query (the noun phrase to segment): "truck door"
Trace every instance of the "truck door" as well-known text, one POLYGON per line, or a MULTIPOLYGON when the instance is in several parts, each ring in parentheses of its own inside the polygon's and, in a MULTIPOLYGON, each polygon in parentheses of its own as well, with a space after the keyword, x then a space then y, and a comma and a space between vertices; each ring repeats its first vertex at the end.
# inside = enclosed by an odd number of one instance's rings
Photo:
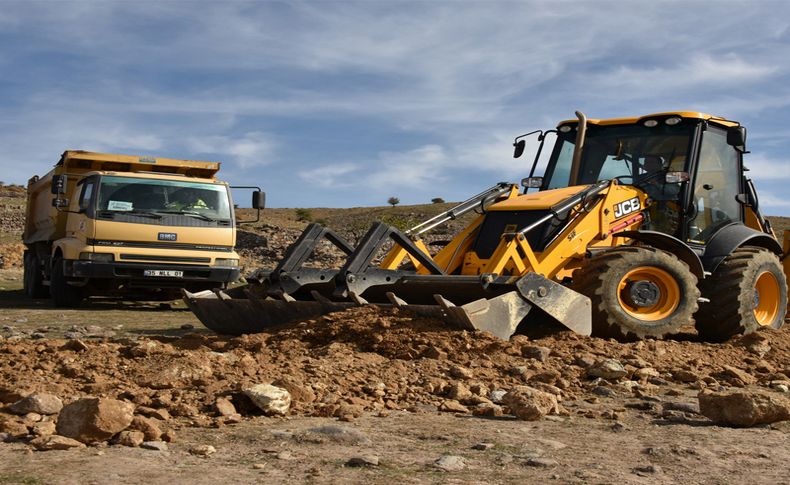
POLYGON ((94 202, 96 191, 97 180, 96 177, 89 177, 81 180, 77 184, 79 196, 77 203, 77 213, 72 215, 67 226, 67 237, 72 237, 84 242, 94 237, 94 218, 95 206, 94 202))

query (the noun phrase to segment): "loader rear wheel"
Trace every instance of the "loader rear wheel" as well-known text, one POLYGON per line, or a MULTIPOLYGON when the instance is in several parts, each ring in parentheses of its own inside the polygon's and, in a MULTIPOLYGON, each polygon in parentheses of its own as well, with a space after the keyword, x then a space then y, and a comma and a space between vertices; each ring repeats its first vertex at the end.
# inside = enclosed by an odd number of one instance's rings
POLYGON ((693 322, 693 315, 698 307, 697 300, 700 293, 697 287, 697 279, 686 264, 670 253, 649 247, 623 247, 595 255, 573 274, 573 286, 575 290, 589 297, 592 302, 592 315, 593 335, 601 337, 612 337, 621 340, 630 340, 652 337, 658 338, 675 333, 683 326, 693 322))
POLYGON ((701 282, 702 296, 711 301, 702 304, 696 316, 696 328, 703 338, 714 341, 724 341, 735 335, 751 333, 761 328, 780 328, 784 323, 787 306, 788 288, 782 265, 778 257, 768 250, 754 247, 744 247, 735 250, 717 267, 713 274, 701 282))

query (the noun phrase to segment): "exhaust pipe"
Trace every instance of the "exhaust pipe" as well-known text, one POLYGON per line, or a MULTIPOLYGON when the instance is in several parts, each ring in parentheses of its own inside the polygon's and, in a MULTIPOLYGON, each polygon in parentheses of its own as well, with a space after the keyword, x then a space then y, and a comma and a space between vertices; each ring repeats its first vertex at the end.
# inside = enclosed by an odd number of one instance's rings
POLYGON ((569 185, 578 185, 579 181, 578 182, 581 160, 586 134, 587 117, 582 111, 576 111, 575 113, 579 121, 577 129, 577 133, 574 152, 572 160, 571 172, 570 176, 569 185))

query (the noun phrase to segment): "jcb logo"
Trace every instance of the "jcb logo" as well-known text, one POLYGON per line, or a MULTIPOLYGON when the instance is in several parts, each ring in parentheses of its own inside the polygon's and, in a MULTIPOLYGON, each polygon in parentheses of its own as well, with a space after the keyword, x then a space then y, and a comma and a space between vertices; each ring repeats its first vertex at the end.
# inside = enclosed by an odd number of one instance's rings
POLYGON ((638 196, 633 198, 619 203, 614 206, 614 215, 617 220, 622 217, 637 211, 640 210, 641 206, 638 196))

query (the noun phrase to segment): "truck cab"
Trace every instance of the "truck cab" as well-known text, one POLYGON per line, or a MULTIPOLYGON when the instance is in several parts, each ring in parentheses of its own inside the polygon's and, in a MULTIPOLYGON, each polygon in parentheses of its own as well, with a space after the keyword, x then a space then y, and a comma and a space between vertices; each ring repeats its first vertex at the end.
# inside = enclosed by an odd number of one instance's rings
MULTIPOLYGON (((49 293, 57 306, 75 306, 88 296, 119 296, 129 299, 174 299, 182 288, 194 291, 225 287, 239 278, 239 257, 234 248, 236 236, 234 206, 228 185, 216 178, 220 163, 107 154, 67 150, 52 171, 43 177, 33 177, 28 184, 28 206, 25 233, 25 290, 30 297, 43 297, 49 293)), ((262 193, 254 198, 254 206, 262 207, 262 193)))

